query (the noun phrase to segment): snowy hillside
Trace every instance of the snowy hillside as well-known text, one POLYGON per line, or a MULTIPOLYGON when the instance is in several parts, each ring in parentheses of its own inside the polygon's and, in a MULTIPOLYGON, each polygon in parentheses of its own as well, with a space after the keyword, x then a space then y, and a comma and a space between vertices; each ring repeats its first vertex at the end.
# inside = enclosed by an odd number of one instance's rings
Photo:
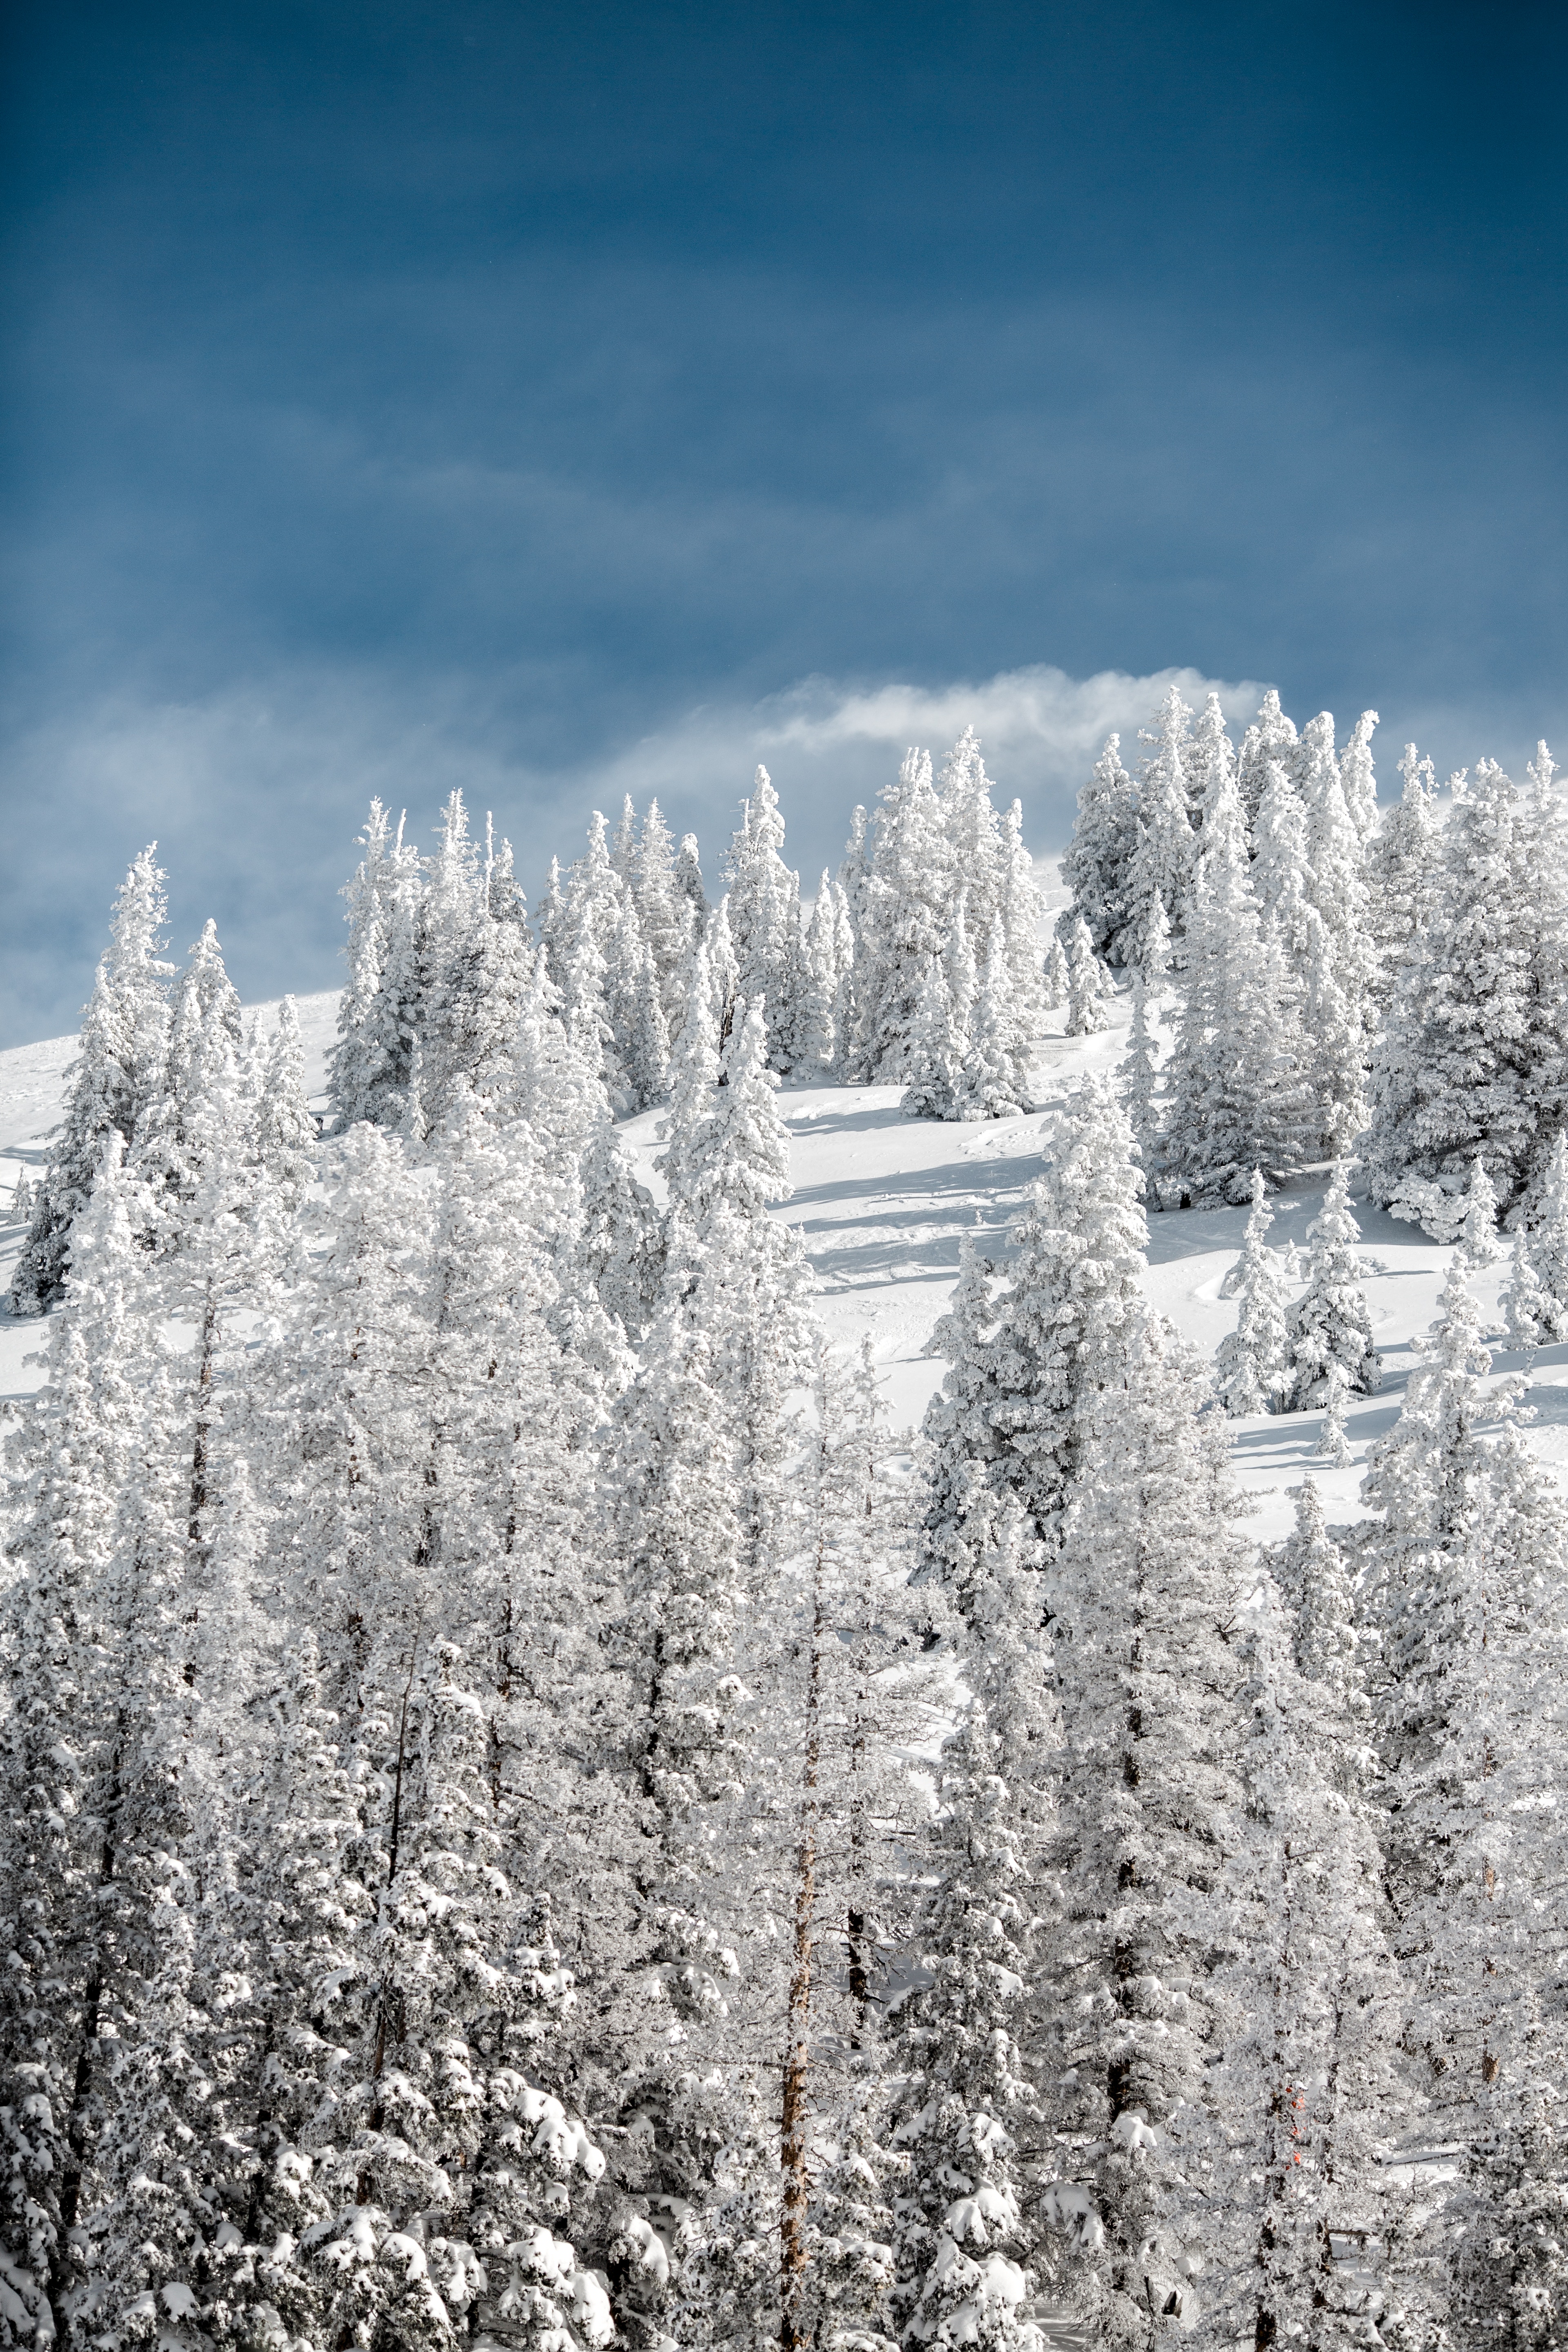
MULTIPOLYGON (((856 1349, 868 1334, 895 1424, 916 1425, 945 1368, 925 1351, 955 1280, 961 1234, 972 1231, 989 1254, 1001 1254, 1024 1192, 1051 1149, 1055 1104, 1092 1070, 1113 1069, 1125 1048, 1128 1002, 1119 998, 1111 1028, 1089 1037, 1068 1038, 1051 1015, 1035 1069, 1038 1111, 1019 1118, 968 1124, 910 1119, 899 1112, 900 1088, 785 1084, 779 1097, 790 1135, 794 1195, 776 1213, 800 1227, 817 1285, 817 1309, 837 1342, 856 1349)), ((1351 1400, 1346 1423, 1355 1462, 1339 1469, 1314 1458, 1322 1416, 1312 1412, 1234 1423, 1236 1473, 1260 1507, 1251 1528, 1261 1540, 1279 1540, 1290 1522, 1289 1489, 1310 1469, 1333 1517, 1353 1517, 1367 1445, 1394 1424, 1415 1341, 1430 1324, 1452 1252, 1431 1244, 1415 1226, 1359 1202, 1370 1307, 1385 1370, 1378 1395, 1351 1400)), ((1236 1306, 1219 1294, 1239 1251, 1247 1213, 1240 1208, 1152 1215, 1148 1296, 1208 1356, 1236 1325, 1236 1306)), ((59 1114, 75 1039, 55 1039, 0 1054, 0 1187, 43 1165, 47 1133, 59 1114)), ((1568 1344, 1542 1350, 1533 1369, 1531 1447, 1548 1459, 1568 1459, 1568 1344)), ((326 1056, 334 1034, 338 996, 326 993, 297 1001, 312 1106, 324 1111, 326 1056)), ((39 1347, 37 1324, 0 1318, 0 1395, 29 1392, 40 1375, 24 1360, 39 1347)), ((1323 1194, 1316 1180, 1299 1179, 1276 1197, 1275 1246, 1300 1245, 1323 1194)), ((622 1125, 651 1184, 660 1113, 650 1110, 622 1125)), ((1492 1307, 1508 1269, 1505 1256, 1476 1283, 1481 1300, 1492 1307)), ((8 1284, 21 1234, 7 1225, 0 1256, 0 1290, 8 1284)), ((1520 1369, 1522 1360, 1500 1348, 1493 1358, 1497 1377, 1520 1369)), ((257 1014, 268 1025, 277 1006, 262 1005, 257 1014)))
POLYGON ((0 2299, 76 2352, 106 2303, 176 2351, 849 2352, 1279 2344, 1459 2345, 1568 2295, 1555 2175, 1568 1807, 1568 1527, 1551 1465, 1568 1444, 1568 825, 1543 745, 1524 793, 1489 765, 1439 814, 1430 766, 1408 750, 1400 807, 1379 818, 1367 712, 1340 751, 1327 713, 1299 733, 1270 694, 1237 753, 1215 698, 1196 721, 1172 690, 1134 778, 1110 737, 1083 794, 1057 924, 969 732, 942 767, 914 750, 807 904, 761 769, 711 900, 695 841, 627 804, 527 909, 506 847, 451 795, 427 856, 374 803, 350 887, 346 992, 244 1013, 210 923, 177 978, 162 959, 165 879, 144 851, 120 891, 69 1086, 65 1040, 0 1058, 0 1155, 16 1181, 0 1380, 11 1424, 0 1841, 0 2111, 23 2203, 0 2229, 0 2299))

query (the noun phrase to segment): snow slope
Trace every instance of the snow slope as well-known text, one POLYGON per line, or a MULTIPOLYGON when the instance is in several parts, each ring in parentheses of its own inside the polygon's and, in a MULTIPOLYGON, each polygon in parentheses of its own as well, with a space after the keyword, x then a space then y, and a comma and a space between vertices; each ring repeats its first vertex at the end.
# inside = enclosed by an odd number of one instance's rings
MULTIPOLYGON (((1050 1150, 1061 1103, 1089 1070, 1113 1067, 1124 1046, 1121 1028, 1082 1040, 1047 1034, 1037 1068, 1037 1110, 1022 1118, 972 1126, 903 1119, 896 1089, 786 1085, 780 1100, 792 1133, 795 1193, 780 1213, 800 1225, 818 1279, 820 1309, 836 1339, 856 1348, 868 1333, 897 1423, 916 1423, 944 1368, 924 1351, 956 1277, 961 1234, 972 1230, 989 1254, 1005 1254, 1008 1228, 1024 1191, 1050 1150)), ((1313 1459, 1322 1415, 1263 1416, 1234 1424, 1237 1475, 1258 1500, 1255 1533, 1272 1541, 1289 1526, 1289 1489, 1310 1467, 1333 1519, 1353 1517, 1367 1445, 1393 1423, 1412 1360, 1411 1343, 1432 1319, 1449 1255, 1408 1224, 1361 1207, 1367 1293, 1385 1370, 1379 1394, 1352 1402, 1346 1424, 1355 1460, 1342 1470, 1313 1459)), ((1234 1325, 1236 1307, 1218 1294, 1240 1247, 1247 1212, 1239 1209, 1152 1216, 1148 1292, 1156 1305, 1208 1355, 1234 1325)), ((60 1039, 0 1053, 0 1201, 23 1168, 34 1173, 45 1157, 47 1130, 58 1116, 75 1040, 60 1039)), ((1544 1350, 1535 1364, 1531 1442, 1544 1456, 1568 1460, 1568 1346, 1544 1350)), ((0 1397, 16 1397, 37 1386, 39 1325, 0 1318, 0 1397)), ((324 1107, 325 1057, 334 1034, 337 997, 326 994, 298 1000, 310 1084, 318 1108, 324 1107)), ((1300 1243, 1321 1199, 1321 1181, 1308 1177, 1276 1198, 1273 1244, 1300 1243)), ((646 1169, 658 1149, 658 1112, 629 1120, 624 1131, 646 1169)), ((0 1231, 0 1283, 7 1283, 21 1234, 14 1225, 0 1231)), ((1500 1261, 1478 1285, 1484 1307, 1493 1307, 1507 1266, 1500 1261)), ((1499 1352, 1497 1372, 1518 1369, 1521 1359, 1499 1352)), ((276 1007, 258 1007, 265 1028, 276 1007)))

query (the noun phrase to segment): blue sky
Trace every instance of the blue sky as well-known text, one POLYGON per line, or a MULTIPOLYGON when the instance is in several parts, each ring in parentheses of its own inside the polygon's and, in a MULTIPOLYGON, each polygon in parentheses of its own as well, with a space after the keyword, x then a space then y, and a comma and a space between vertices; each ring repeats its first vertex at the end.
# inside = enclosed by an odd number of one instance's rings
POLYGON ((4 180, 5 653, 0 691, 5 824, 0 1042, 54 1033, 75 1020, 124 864, 154 834, 171 870, 176 950, 213 912, 246 994, 333 985, 353 837, 372 789, 407 805, 418 838, 452 782, 497 813, 531 880, 606 795, 649 783, 714 862, 758 754, 773 767, 804 869, 837 855, 850 802, 877 788, 903 737, 972 709, 1038 849, 1060 846, 1093 728, 1136 721, 1167 667, 1223 683, 1239 719, 1258 681, 1276 682, 1297 717, 1378 707, 1384 777, 1410 733, 1447 768, 1489 751, 1519 768, 1538 733, 1563 737, 1563 15, 1557 6, 1069 5, 553 5, 26 2, 9 13, 4 180))

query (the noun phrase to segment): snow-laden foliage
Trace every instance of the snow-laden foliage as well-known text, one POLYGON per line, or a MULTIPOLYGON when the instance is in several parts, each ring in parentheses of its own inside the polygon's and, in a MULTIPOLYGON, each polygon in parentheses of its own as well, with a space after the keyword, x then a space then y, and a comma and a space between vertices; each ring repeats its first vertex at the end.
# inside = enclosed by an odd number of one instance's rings
POLYGON ((1545 747, 1522 793, 1483 762, 1440 824, 1429 764, 1406 751, 1404 800, 1378 823, 1370 711, 1340 747, 1326 712, 1297 730, 1271 694, 1236 749, 1217 696, 1194 715, 1173 689, 1130 776, 1112 738, 1085 791, 1049 939, 1016 805, 998 808, 973 732, 942 763, 915 751, 804 909, 772 779, 759 770, 710 905, 695 842, 627 802, 526 910, 509 847, 451 795, 426 856, 374 803, 354 881, 327 1132, 311 1113, 294 1005, 247 1029, 210 923, 178 976, 163 960, 163 878, 147 850, 118 898, 60 1128, 26 1208, 15 1308, 42 1311, 43 1388, 13 1420, 0 1653, 0 2341, 58 2352, 1043 2352, 1068 2328, 1102 2347, 1549 2347, 1568 2325, 1563 2127, 1568 1524, 1555 1478, 1526 1442, 1522 1376, 1491 1372, 1492 1293, 1512 1344, 1536 1355, 1568 1332, 1568 858, 1545 747), (932 1344, 947 1369, 918 1446, 887 1429, 876 1356, 836 1357, 815 1314, 782 1093, 828 1078, 896 1087, 906 1115, 994 1124, 953 1149, 1032 1155, 1006 1245, 969 1238, 932 1344), (1260 1551, 1231 1482, 1236 1422, 1287 1414, 1336 1492, 1380 1377, 1352 1184, 1453 1247, 1439 1320, 1381 1415, 1358 1524, 1332 1527, 1309 1478, 1288 1541, 1260 1551), (1150 1212, 1186 1200, 1229 1239, 1237 1319, 1211 1371, 1149 1304, 1150 1212))

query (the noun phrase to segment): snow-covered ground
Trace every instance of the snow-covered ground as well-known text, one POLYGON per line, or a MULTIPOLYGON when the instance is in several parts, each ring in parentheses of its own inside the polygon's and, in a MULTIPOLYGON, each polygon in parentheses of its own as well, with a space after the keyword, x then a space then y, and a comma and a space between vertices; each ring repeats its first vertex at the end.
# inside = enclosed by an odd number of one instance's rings
MULTIPOLYGON (((1037 1074, 1037 1109, 1026 1117, 973 1126, 903 1119, 895 1089, 786 1085, 780 1100, 792 1134, 795 1193, 781 1213, 800 1225, 818 1279, 820 1309, 835 1337, 856 1347, 868 1333, 896 1423, 916 1423, 944 1368, 924 1350, 955 1280, 962 1234, 972 1231, 989 1253, 1005 1254, 1008 1229, 1024 1191, 1049 1152, 1061 1103, 1088 1070, 1112 1067, 1124 1048, 1120 1026, 1089 1039, 1045 1038, 1037 1074)), ((1314 1459, 1322 1415, 1263 1416, 1234 1424, 1239 1481, 1257 1499, 1256 1534, 1272 1541, 1289 1527, 1289 1490, 1310 1467, 1323 1491, 1331 1519, 1353 1517, 1367 1446, 1393 1423, 1412 1361, 1411 1344, 1432 1320, 1449 1255, 1410 1225, 1360 1206, 1367 1292, 1384 1368, 1379 1394, 1352 1401, 1346 1419, 1354 1461, 1342 1469, 1314 1459)), ((1149 1294, 1163 1313, 1208 1354, 1235 1323, 1236 1306, 1219 1294, 1241 1245, 1246 1210, 1158 1213, 1151 1218, 1149 1294)), ((58 1116, 75 1040, 59 1039, 0 1053, 0 1209, 18 1172, 43 1165, 47 1131, 58 1116)), ((1568 1345, 1543 1350, 1534 1367, 1532 1444, 1548 1458, 1568 1458, 1568 1345)), ((37 1386, 39 1325, 0 1318, 0 1396, 16 1397, 37 1386)), ((335 994, 298 1000, 310 1084, 318 1108, 324 1107, 325 1057, 335 1030, 335 994)), ((1309 1176, 1276 1196, 1273 1244, 1300 1244, 1321 1199, 1321 1181, 1309 1176)), ((657 1150, 657 1112, 629 1121, 624 1131, 646 1165, 657 1150)), ((0 1230, 0 1284, 7 1283, 20 1236, 15 1225, 0 1230)), ((1478 1284, 1484 1309, 1492 1309, 1507 1267, 1500 1260, 1478 1284)), ((1521 1359, 1499 1351, 1497 1372, 1518 1369, 1521 1359)), ((265 1028, 276 1008, 258 1007, 265 1028)))

